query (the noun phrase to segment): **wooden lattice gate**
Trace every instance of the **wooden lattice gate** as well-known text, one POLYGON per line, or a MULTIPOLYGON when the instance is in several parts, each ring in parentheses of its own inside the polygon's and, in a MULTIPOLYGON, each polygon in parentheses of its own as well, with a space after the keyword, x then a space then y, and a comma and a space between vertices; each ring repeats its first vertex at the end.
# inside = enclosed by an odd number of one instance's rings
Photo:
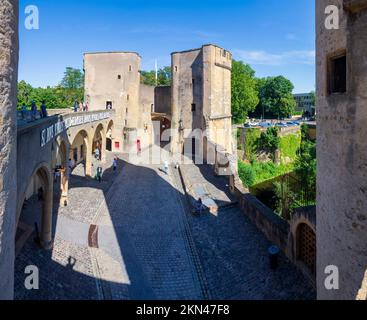
POLYGON ((316 237, 315 233, 308 225, 303 223, 298 228, 297 236, 298 240, 297 242, 298 252, 297 257, 298 255, 298 260, 302 261, 309 269, 313 274, 316 274, 316 237))

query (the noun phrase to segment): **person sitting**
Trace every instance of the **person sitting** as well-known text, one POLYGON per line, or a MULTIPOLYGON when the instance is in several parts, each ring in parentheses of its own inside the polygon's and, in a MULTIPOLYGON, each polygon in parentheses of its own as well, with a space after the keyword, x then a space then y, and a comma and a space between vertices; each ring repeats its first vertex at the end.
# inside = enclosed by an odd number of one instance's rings
POLYGON ((205 205, 203 203, 201 198, 199 198, 199 199, 196 203, 195 201, 193 212, 195 214, 201 214, 205 209, 205 205))

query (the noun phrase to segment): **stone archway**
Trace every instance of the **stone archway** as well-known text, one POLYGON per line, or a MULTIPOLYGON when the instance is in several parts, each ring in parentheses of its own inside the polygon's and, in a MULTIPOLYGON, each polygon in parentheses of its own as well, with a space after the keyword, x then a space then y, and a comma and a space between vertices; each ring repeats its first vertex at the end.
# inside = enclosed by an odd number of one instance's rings
POLYGON ((46 164, 44 165, 40 165, 34 172, 29 180, 27 189, 23 197, 22 205, 17 224, 15 242, 15 250, 16 254, 19 253, 22 247, 34 231, 38 231, 37 237, 39 237, 40 243, 44 249, 52 249, 52 219, 53 197, 53 188, 52 175, 46 164))
POLYGON ((169 117, 165 115, 161 114, 156 114, 152 116, 152 122, 159 122, 159 129, 157 125, 153 125, 154 142, 157 144, 158 142, 161 147, 163 147, 169 143, 171 142, 169 141, 162 141, 162 137, 166 131, 171 129, 171 121, 169 117))
POLYGON ((106 137, 106 150, 112 152, 113 150, 113 137, 114 123, 112 119, 107 126, 106 137))
POLYGON ((69 185, 68 162, 68 157, 67 157, 69 153, 65 141, 61 140, 58 146, 56 157, 56 162, 55 166, 54 179, 55 183, 59 183, 60 201, 60 206, 68 206, 68 191, 69 185))
POLYGON ((73 140, 70 148, 68 164, 67 173, 70 177, 72 171, 76 169, 76 168, 80 166, 84 166, 83 173, 78 171, 76 174, 83 174, 86 176, 91 176, 92 168, 92 156, 91 151, 92 147, 90 141, 88 133, 82 128, 75 136, 73 140))
POLYGON ((103 124, 100 124, 96 127, 92 141, 92 148, 91 152, 95 159, 104 162, 106 161, 106 133, 105 133, 103 124), (96 155, 97 152, 99 152, 99 157, 98 154, 96 155))

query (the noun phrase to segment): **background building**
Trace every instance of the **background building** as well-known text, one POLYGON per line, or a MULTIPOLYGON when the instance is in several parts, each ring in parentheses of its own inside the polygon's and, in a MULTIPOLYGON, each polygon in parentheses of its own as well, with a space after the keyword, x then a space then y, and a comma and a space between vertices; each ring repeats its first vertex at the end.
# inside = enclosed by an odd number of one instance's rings
POLYGON ((314 115, 315 115, 315 111, 314 94, 312 93, 301 93, 299 94, 294 94, 293 96, 297 103, 296 111, 298 112, 302 112, 303 114, 314 115))
POLYGON ((85 83, 85 99, 89 104, 90 111, 111 108, 117 110, 113 135, 112 150, 118 152, 129 152, 138 144, 143 147, 147 147, 154 141, 160 140, 164 131, 172 128, 171 152, 176 153, 185 153, 201 156, 209 141, 215 148, 232 153, 231 77, 232 57, 228 51, 213 45, 205 45, 201 48, 187 51, 172 53, 172 85, 161 87, 148 86, 140 83, 140 72, 141 58, 137 53, 127 52, 88 53, 84 55, 85 83), (155 133, 152 121, 160 121, 160 130, 155 133), (201 135, 201 131, 206 131, 206 139, 201 135), (185 150, 185 142, 188 145, 185 150))

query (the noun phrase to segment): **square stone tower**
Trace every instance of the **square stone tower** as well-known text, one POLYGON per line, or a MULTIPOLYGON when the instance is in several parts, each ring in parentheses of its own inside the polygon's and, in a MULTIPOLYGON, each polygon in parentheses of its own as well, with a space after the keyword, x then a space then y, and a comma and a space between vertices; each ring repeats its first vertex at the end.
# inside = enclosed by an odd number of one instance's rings
POLYGON ((317 128, 318 186, 317 205, 317 290, 319 299, 367 299, 367 293, 367 124, 367 0, 317 0, 317 101, 318 109, 317 128), (337 267, 339 271, 339 290, 328 289, 324 282, 328 278, 327 266, 337 267), (339 21, 339 29, 330 29, 329 11, 332 10, 338 19, 331 21, 335 25, 339 21))
MULTIPOLYGON (((172 153, 182 153, 187 140, 192 139, 184 132, 193 131, 196 129, 206 131, 207 140, 217 145, 223 150, 232 153, 231 110, 231 79, 232 57, 231 53, 226 50, 214 45, 204 45, 202 48, 179 52, 172 53, 172 98, 171 106, 173 135, 172 140, 172 153)), ((197 152, 203 146, 193 147, 193 152, 197 152)))
POLYGON ((139 54, 132 52, 106 52, 104 53, 85 53, 84 58, 85 82, 85 101, 89 103, 89 110, 101 110, 111 108, 116 110, 116 114, 113 133, 114 139, 112 149, 117 152, 125 151, 129 147, 130 138, 138 128, 140 115, 139 104, 140 74, 141 58, 139 54))

